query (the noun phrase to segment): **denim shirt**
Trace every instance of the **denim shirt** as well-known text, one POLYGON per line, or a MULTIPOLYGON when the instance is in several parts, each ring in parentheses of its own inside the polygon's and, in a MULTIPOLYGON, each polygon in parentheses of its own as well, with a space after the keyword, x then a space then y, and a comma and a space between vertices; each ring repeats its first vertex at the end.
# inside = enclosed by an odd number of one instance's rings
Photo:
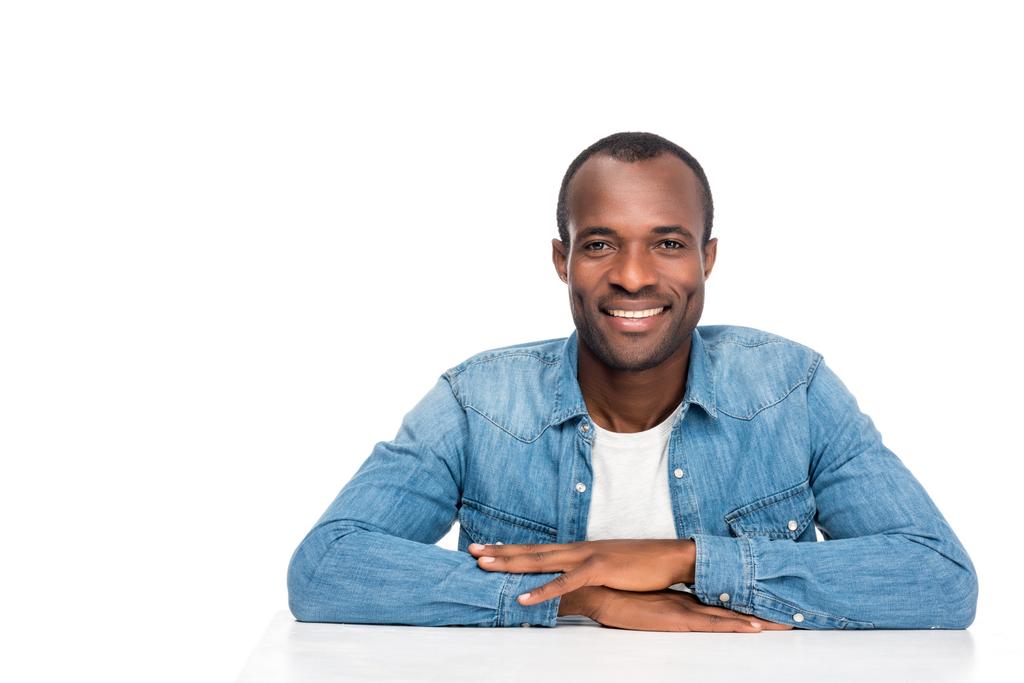
MULTIPOLYGON (((776 335, 744 326, 700 326, 693 332, 683 405, 672 426, 666 473, 677 537, 696 542, 695 582, 690 587, 701 602, 805 629, 966 628, 974 619, 978 590, 975 570, 963 546, 923 488, 883 440, 846 387, 814 350, 776 335)), ((467 551, 468 543, 566 543, 585 540, 592 489, 591 451, 594 431, 577 380, 577 335, 481 352, 445 372, 425 397, 406 415, 394 440, 380 442, 295 551, 288 570, 289 605, 299 621, 480 626, 555 625, 560 599, 522 607, 515 597, 555 578, 555 573, 522 574, 484 571, 467 551), (458 552, 435 546, 458 519, 458 552)))

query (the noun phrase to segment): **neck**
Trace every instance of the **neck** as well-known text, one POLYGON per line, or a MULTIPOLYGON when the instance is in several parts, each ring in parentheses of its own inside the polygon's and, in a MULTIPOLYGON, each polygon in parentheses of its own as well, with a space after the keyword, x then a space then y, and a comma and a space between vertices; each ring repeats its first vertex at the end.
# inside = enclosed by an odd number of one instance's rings
POLYGON ((658 366, 646 370, 633 372, 615 370, 600 361, 581 340, 577 339, 578 357, 577 376, 583 398, 590 416, 601 427, 613 432, 633 433, 650 429, 666 419, 682 401, 685 391, 692 337, 688 336, 684 346, 658 366))

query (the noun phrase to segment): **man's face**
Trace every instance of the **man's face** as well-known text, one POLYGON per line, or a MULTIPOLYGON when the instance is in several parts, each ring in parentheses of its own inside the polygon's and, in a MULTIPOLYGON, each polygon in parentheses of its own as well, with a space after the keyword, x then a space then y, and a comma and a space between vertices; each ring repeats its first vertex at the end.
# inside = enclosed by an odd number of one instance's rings
POLYGON ((703 216, 697 177, 679 158, 665 152, 655 158, 629 163, 599 153, 583 163, 569 185, 567 198, 570 244, 568 251, 559 239, 553 239, 553 258, 558 275, 568 286, 572 314, 580 340, 608 367, 622 371, 637 371, 652 368, 685 349, 703 310, 704 280, 712 273, 718 239, 711 239, 702 250, 703 216))

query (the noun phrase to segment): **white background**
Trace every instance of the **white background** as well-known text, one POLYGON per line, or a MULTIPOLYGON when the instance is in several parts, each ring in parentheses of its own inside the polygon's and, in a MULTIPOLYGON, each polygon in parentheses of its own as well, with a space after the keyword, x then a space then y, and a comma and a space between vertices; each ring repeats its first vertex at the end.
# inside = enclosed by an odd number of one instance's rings
POLYGON ((978 667, 993 666, 1019 620, 1020 386, 1022 132, 1020 23, 1007 3, 718 3, 715 9, 678 3, 377 4, 208 2, 5 3, 0 13, 0 408, 3 676, 7 680, 104 675, 105 679, 226 680, 236 675, 273 613, 286 607, 285 570, 292 550, 376 443, 393 437, 403 416, 447 368, 482 349, 570 334, 567 293, 549 261, 557 187, 571 158, 596 139, 619 130, 656 131, 692 151, 708 172, 717 208, 718 257, 701 322, 758 326, 822 351, 899 456, 928 490, 969 551, 980 573, 981 599, 973 632, 978 667))

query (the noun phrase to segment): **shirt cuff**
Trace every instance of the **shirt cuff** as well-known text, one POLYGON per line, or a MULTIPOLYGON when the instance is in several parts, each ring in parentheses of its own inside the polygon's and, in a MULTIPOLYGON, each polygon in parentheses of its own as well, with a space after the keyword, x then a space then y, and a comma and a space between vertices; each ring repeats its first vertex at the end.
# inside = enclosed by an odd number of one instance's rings
POLYGON ((534 573, 528 574, 508 573, 500 594, 497 618, 497 625, 502 627, 515 626, 535 626, 556 627, 560 600, 560 596, 534 605, 524 606, 517 599, 519 595, 552 581, 560 573, 534 573))
POLYGON ((749 614, 753 613, 753 596, 755 567, 749 538, 743 537, 738 538, 699 534, 692 537, 696 546, 694 594, 704 604, 718 606, 749 614))

